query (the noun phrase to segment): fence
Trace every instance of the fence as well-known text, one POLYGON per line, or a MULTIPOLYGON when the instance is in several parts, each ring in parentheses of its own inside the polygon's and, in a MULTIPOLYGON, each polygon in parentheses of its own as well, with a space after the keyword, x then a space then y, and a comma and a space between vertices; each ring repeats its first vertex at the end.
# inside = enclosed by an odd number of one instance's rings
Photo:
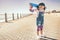
POLYGON ((0 14, 0 21, 2 21, 9 22, 7 21, 12 20, 19 19, 30 15, 32 14, 20 14, 22 13, 18 14, 20 13, 14 14, 15 13, 10 14, 6 13, 4 14, 0 14))

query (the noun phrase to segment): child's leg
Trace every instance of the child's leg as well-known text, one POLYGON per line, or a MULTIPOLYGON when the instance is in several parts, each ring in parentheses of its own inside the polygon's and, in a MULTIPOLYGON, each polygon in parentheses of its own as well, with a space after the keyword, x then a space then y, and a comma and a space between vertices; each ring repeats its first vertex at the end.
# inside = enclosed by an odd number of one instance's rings
POLYGON ((43 33, 43 26, 39 25, 41 26, 38 26, 37 31, 37 35, 39 35, 39 31, 41 36, 43 33))
POLYGON ((40 29, 38 25, 37 30, 37 34, 39 37, 39 33, 40 29))
POLYGON ((42 36, 43 32, 43 26, 40 26, 40 33, 42 36))
POLYGON ((39 31, 37 31, 37 35, 39 36, 39 31))

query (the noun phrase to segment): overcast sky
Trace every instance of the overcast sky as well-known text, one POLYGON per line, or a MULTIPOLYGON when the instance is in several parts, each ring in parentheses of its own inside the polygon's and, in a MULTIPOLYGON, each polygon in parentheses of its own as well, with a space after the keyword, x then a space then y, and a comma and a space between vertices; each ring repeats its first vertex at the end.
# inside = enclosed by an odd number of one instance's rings
POLYGON ((46 11, 47 11, 51 10, 49 11, 56 9, 56 10, 60 10, 60 0, 0 0, 0 13, 6 13, 4 12, 11 13, 29 13, 29 4, 30 2, 38 4, 41 2, 44 2, 45 3, 47 8, 46 11))

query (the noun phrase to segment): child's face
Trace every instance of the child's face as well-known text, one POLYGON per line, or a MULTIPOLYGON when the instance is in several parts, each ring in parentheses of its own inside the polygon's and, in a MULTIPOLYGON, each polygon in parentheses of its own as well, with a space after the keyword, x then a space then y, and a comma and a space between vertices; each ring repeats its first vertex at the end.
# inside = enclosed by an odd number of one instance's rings
POLYGON ((41 6, 40 4, 39 9, 40 10, 41 10, 45 8, 45 6, 41 6))

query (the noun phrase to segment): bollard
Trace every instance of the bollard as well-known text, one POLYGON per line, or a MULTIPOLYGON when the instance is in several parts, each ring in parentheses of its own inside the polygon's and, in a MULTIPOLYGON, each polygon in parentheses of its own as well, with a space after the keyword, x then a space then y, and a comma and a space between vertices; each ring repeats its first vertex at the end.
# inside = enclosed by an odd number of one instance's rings
POLYGON ((5 13, 5 22, 9 22, 7 20, 7 13, 5 13))
POLYGON ((12 15, 12 19, 14 20, 14 12, 12 15))

